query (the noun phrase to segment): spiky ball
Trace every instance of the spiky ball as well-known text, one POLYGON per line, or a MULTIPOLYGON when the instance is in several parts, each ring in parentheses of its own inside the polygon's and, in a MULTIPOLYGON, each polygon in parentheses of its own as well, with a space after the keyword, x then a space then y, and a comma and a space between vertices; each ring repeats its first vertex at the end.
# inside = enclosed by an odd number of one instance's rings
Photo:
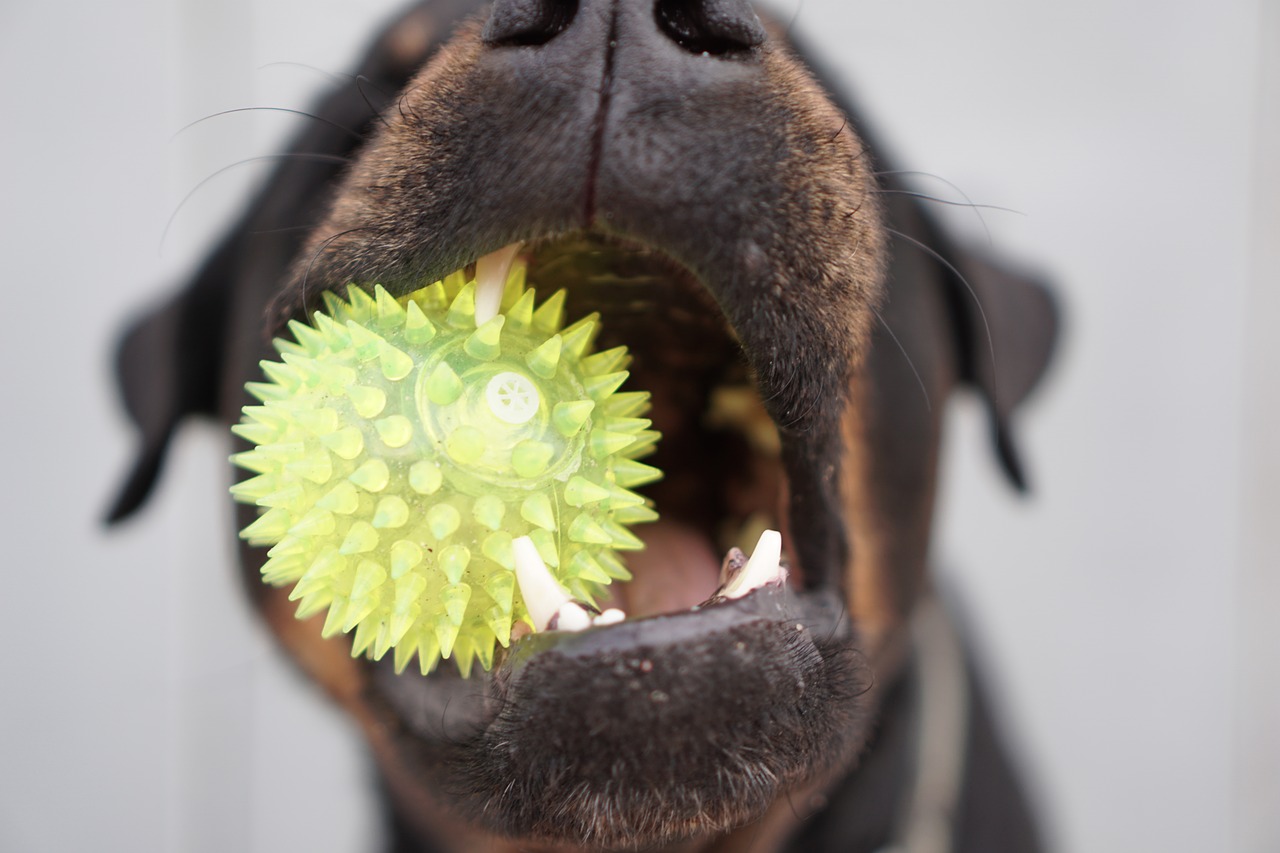
POLYGON ((265 582, 292 588, 300 619, 328 610, 323 635, 354 631, 353 653, 380 658, 393 647, 398 671, 416 654, 424 674, 450 656, 464 675, 475 660, 490 669, 496 644, 508 645, 514 621, 529 619, 514 577, 513 538, 528 534, 553 574, 576 597, 595 602, 606 584, 629 575, 615 552, 642 547, 626 525, 657 518, 645 499, 629 490, 660 477, 660 471, 637 460, 659 437, 644 417, 649 395, 641 392, 619 393, 629 358, 624 347, 590 355, 599 317, 593 314, 563 329, 563 290, 535 308, 535 292, 524 287, 524 268, 518 264, 507 281, 498 315, 477 326, 474 284, 459 273, 398 299, 377 286, 373 297, 353 285, 346 301, 326 293, 327 313, 315 313, 312 324, 291 323, 295 341, 275 340, 282 362, 262 362, 268 381, 247 386, 262 405, 248 406, 234 432, 256 446, 232 460, 257 475, 231 488, 236 499, 263 507, 263 513, 240 534, 252 544, 271 547, 262 571, 265 582))

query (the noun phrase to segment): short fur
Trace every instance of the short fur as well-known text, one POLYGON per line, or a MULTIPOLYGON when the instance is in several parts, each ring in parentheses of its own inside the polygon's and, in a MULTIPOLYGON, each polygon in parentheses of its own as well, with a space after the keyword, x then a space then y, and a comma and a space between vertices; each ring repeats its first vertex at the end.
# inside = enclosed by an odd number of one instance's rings
MULTIPOLYGON (((498 0, 491 9, 460 1, 418 4, 381 34, 353 82, 328 98, 283 165, 182 294, 135 325, 120 348, 124 397, 142 437, 137 463, 110 516, 127 517, 145 500, 175 427, 190 414, 234 422, 271 333, 312 307, 323 289, 376 280, 399 293, 509 243, 578 233, 657 248, 702 282, 733 330, 781 439, 799 587, 566 639, 550 633, 525 641, 483 678, 395 676, 386 665, 351 660, 343 640, 323 641, 315 625, 296 622, 285 594, 257 581, 262 551, 241 546, 247 590, 285 649, 363 727, 382 774, 398 849, 639 849, 870 850, 888 841, 904 773, 902 717, 910 713, 908 619, 927 588, 925 568, 944 398, 959 382, 977 387, 989 404, 1000 460, 1017 486, 1026 481, 1011 438, 1012 413, 1045 368, 1055 330, 1054 306, 1040 285, 958 248, 892 174, 852 109, 831 98, 773 23, 761 22, 743 0, 498 0)), ((954 849, 1015 853, 1038 849, 1031 825, 980 702, 971 729, 969 774, 954 849)))

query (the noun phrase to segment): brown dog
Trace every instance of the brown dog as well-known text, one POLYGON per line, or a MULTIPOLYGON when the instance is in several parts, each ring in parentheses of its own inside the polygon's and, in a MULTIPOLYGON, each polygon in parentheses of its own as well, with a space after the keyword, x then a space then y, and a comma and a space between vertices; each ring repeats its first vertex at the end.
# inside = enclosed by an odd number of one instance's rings
POLYGON ((607 345, 629 344, 636 386, 652 391, 665 480, 648 491, 662 514, 619 597, 632 619, 581 633, 547 632, 517 642, 493 669, 464 680, 441 668, 427 678, 350 656, 348 640, 322 640, 317 624, 295 620, 287 595, 256 580, 264 553, 245 546, 242 561, 251 597, 287 652, 362 725, 382 774, 398 850, 552 849, 879 850, 1024 851, 1038 849, 1027 813, 945 621, 929 597, 925 571, 944 398, 960 382, 975 386, 988 401, 1001 460, 1016 485, 1023 481, 1008 429, 1011 412, 1043 371, 1054 333, 1054 309, 1043 289, 954 247, 870 145, 857 118, 819 86, 776 26, 759 21, 745 0, 500 0, 473 15, 469 2, 421 3, 383 33, 352 83, 329 97, 287 161, 181 295, 132 329, 119 355, 125 398, 143 436, 141 457, 111 516, 122 519, 145 499, 175 425, 192 413, 235 421, 270 335, 317 304, 319 293, 356 280, 403 292, 519 241, 533 282, 570 290, 570 316, 602 311, 607 345), (730 601, 714 599, 721 555, 743 529, 780 525, 792 580, 730 601))

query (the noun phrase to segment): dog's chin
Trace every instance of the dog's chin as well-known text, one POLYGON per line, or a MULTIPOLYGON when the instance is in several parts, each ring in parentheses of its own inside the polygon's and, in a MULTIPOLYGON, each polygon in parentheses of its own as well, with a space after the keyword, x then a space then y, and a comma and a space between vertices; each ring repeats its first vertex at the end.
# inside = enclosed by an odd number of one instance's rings
POLYGON ((760 817, 776 799, 847 764, 865 736, 863 697, 871 677, 858 653, 838 580, 844 567, 804 565, 804 537, 843 541, 846 532, 820 528, 843 515, 839 507, 798 506, 789 483, 830 480, 831 472, 808 470, 821 456, 789 452, 733 330, 701 281, 661 252, 586 232, 524 243, 530 283, 544 296, 565 287, 570 318, 601 312, 600 349, 625 344, 633 356, 630 388, 651 392, 653 425, 663 436, 651 460, 666 476, 647 490, 662 520, 636 527, 646 549, 626 556, 632 580, 613 584, 603 607, 623 611, 625 620, 524 635, 499 653, 492 671, 476 669, 463 679, 448 662, 429 674, 395 671, 389 659, 369 664, 368 696, 390 745, 381 758, 461 818, 484 831, 538 842, 615 849, 645 848, 720 833, 760 817))

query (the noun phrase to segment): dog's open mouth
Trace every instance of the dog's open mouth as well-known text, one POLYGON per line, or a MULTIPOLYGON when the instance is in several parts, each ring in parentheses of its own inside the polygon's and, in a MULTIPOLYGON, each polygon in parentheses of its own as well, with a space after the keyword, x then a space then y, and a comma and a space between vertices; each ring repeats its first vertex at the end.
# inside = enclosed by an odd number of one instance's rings
POLYGON ((527 249, 531 282, 545 293, 553 287, 566 287, 571 318, 597 310, 602 315, 601 349, 626 344, 633 356, 629 386, 651 394, 650 418, 664 437, 650 463, 666 472, 664 480, 645 488, 659 508, 660 520, 635 529, 647 547, 626 557, 633 581, 610 586, 611 597, 600 606, 637 618, 681 611, 706 603, 718 593, 735 598, 782 574, 778 533, 784 524, 785 473, 781 470, 779 437, 761 402, 748 367, 715 302, 691 273, 659 253, 631 244, 582 234, 534 244, 527 249), (746 575, 743 569, 762 536, 765 546, 746 575))
POLYGON ((806 469, 808 453, 784 454, 784 441, 735 332, 700 279, 661 252, 610 237, 582 232, 521 244, 530 282, 542 295, 565 287, 569 318, 601 313, 600 350, 626 344, 633 358, 629 388, 651 393, 653 426, 664 436, 650 461, 666 475, 646 489, 661 518, 635 528, 646 548, 625 555, 631 581, 613 583, 596 610, 569 599, 550 579, 534 548, 517 549, 517 577, 538 630, 498 653, 493 671, 463 680, 447 666, 423 677, 412 670, 397 675, 389 659, 374 665, 373 696, 401 740, 402 759, 429 773, 469 816, 500 832, 547 839, 576 838, 610 846, 725 829, 769 804, 781 791, 820 771, 815 755, 837 763, 847 754, 852 694, 864 687, 864 676, 850 651, 851 630, 843 609, 838 565, 806 572, 792 536, 842 539, 845 532, 820 529, 839 509, 797 511, 791 481, 821 482, 825 473, 806 469))

